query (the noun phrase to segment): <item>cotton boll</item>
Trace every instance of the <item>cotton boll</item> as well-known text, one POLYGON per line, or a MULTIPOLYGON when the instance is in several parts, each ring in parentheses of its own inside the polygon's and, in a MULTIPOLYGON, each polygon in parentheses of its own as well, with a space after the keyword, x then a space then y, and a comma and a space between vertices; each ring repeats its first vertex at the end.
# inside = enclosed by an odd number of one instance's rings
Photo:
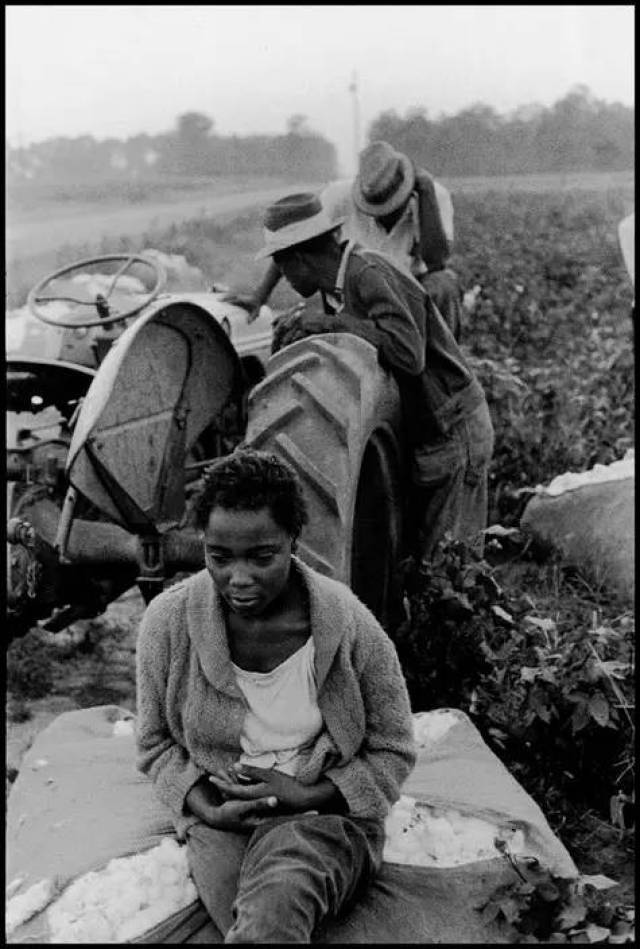
POLYGON ((173 865, 179 865, 183 860, 186 861, 186 855, 182 854, 185 848, 180 846, 175 840, 168 838, 163 840, 153 852, 155 861, 162 863, 173 865))
POLYGON ((118 916, 122 919, 126 919, 139 912, 142 907, 142 900, 136 888, 132 887, 118 895, 118 916))
POLYGON ((166 865, 161 867, 159 874, 159 881, 162 887, 171 887, 177 884, 180 879, 180 872, 178 868, 170 865, 166 865))
POLYGON ((418 745, 422 746, 439 741, 459 720, 456 714, 452 710, 442 709, 418 714, 413 716, 414 737, 418 745))
POLYGON ((412 865, 452 867, 498 856, 494 841, 496 837, 509 840, 510 849, 515 853, 522 852, 524 845, 524 834, 511 828, 500 828, 488 821, 476 817, 463 815, 452 809, 443 809, 417 803, 408 804, 401 800, 392 809, 385 823, 385 841, 384 860, 412 865))
POLYGON ((185 880, 184 879, 181 890, 181 905, 184 906, 188 905, 198 899, 198 895, 196 887, 192 880, 189 878, 185 880))
POLYGON ((114 932, 109 922, 103 913, 98 909, 92 909, 84 915, 75 930, 76 942, 83 943, 103 943, 113 941, 114 932))
POLYGON ((13 896, 17 891, 25 880, 25 876, 19 876, 10 882, 6 887, 6 896, 9 897, 13 896))
POLYGON ((135 917, 128 921, 124 921, 118 928, 115 934, 115 941, 122 942, 143 934, 162 922, 167 918, 167 908, 163 905, 154 905, 146 908, 137 913, 135 917))
POLYGON ((179 909, 197 900, 197 892, 189 874, 185 848, 174 840, 166 839, 159 845, 144 853, 124 858, 114 858, 102 871, 92 871, 69 886, 60 900, 50 908, 48 917, 51 930, 59 942, 105 942, 105 925, 112 931, 112 937, 109 941, 123 941, 143 934, 179 909))
POLYGON ((8 935, 19 926, 26 922, 43 908, 51 899, 55 891, 54 883, 50 878, 40 881, 21 894, 15 896, 9 900, 6 906, 6 920, 5 924, 8 935))

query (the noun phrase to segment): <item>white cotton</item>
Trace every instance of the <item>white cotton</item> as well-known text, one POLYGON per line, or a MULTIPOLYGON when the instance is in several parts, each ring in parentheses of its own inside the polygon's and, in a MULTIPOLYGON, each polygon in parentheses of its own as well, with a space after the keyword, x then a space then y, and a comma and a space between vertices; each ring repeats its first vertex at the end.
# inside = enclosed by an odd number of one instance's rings
POLYGON ((114 723, 113 734, 116 737, 122 737, 134 735, 134 719, 126 719, 124 720, 119 720, 114 723))
POLYGON ((510 827, 500 827, 488 821, 463 815, 452 809, 445 810, 421 804, 410 798, 403 796, 392 809, 385 823, 386 838, 383 859, 388 862, 419 866, 440 867, 452 867, 497 857, 500 853, 495 844, 496 838, 507 841, 512 853, 521 853, 524 846, 524 836, 521 830, 510 827))
POLYGON ((439 709, 433 711, 418 713, 413 716, 414 739, 419 746, 424 746, 438 741, 460 720, 454 710, 439 709))
POLYGON ((7 898, 13 896, 17 891, 25 880, 25 876, 21 876, 14 878, 6 887, 6 894, 7 898))
POLYGON ((635 470, 634 449, 630 447, 623 458, 608 465, 597 464, 586 472, 567 472, 555 477, 547 487, 539 485, 535 488, 538 494, 556 496, 583 486, 609 482, 634 477, 635 470))
POLYGON ((479 284, 475 284, 471 290, 464 291, 463 300, 463 305, 467 313, 471 314, 474 312, 478 298, 481 292, 482 288, 479 284))
POLYGON ((167 283, 169 291, 198 291, 208 287, 209 282, 200 268, 189 264, 183 255, 166 253, 154 248, 147 248, 142 252, 142 256, 155 260, 162 265, 167 274, 167 283))
POLYGON ((18 927, 27 921, 46 906, 55 893, 55 885, 51 879, 44 879, 33 885, 23 893, 12 897, 6 904, 6 928, 7 934, 11 933, 18 927))
POLYGON ((156 847, 144 853, 111 860, 104 869, 87 873, 69 886, 58 900, 48 910, 48 920, 52 943, 76 943, 123 942, 141 935, 179 910, 193 903, 197 898, 197 892, 190 877, 185 848, 172 839, 167 838, 156 847))
MULTIPOLYGON (((80 273, 72 278, 71 282, 83 286, 87 293, 94 295, 99 293, 104 295, 110 290, 115 273, 110 275, 97 273, 97 274, 80 273)), ((133 294, 146 294, 147 290, 144 284, 140 279, 128 274, 123 274, 118 279, 115 285, 115 289, 119 292, 125 292, 133 294)))

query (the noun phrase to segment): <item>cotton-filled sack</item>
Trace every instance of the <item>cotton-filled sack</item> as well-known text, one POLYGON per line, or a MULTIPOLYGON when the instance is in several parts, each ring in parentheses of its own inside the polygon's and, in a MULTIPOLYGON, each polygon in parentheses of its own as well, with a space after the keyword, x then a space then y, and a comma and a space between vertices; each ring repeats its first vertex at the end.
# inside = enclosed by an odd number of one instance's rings
MULTIPOLYGON (((13 888, 7 905, 16 920, 15 900, 33 894, 43 902, 32 917, 8 933, 8 942, 222 942, 222 935, 189 888, 185 849, 177 845, 167 811, 157 801, 150 783, 135 771, 133 725, 129 712, 110 706, 63 714, 38 736, 25 758, 9 799, 7 845, 7 881, 13 888), (126 920, 117 885, 127 879, 140 881, 135 895, 130 893, 126 920), (109 893, 116 897, 113 907, 108 906, 109 893), (155 893, 150 906, 143 905, 155 893)), ((328 922, 313 940, 331 943, 504 942, 496 924, 484 922, 474 907, 486 900, 496 887, 515 878, 511 865, 491 845, 494 832, 513 852, 533 856, 559 876, 578 876, 568 852, 552 833, 539 808, 491 752, 467 717, 457 710, 440 710, 413 716, 419 750, 418 763, 404 787, 404 795, 388 817, 384 868, 372 886, 342 919, 328 922), (419 838, 419 848, 407 848, 404 840, 419 838)))

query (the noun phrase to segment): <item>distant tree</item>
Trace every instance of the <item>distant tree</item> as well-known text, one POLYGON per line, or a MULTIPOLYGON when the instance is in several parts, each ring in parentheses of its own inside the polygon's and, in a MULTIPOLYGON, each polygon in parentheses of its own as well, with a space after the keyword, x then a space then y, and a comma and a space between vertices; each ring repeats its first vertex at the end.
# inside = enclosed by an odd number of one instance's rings
POLYGON ((287 118, 286 129, 286 133, 289 135, 296 135, 301 136, 310 134, 310 131, 308 127, 308 119, 306 115, 298 113, 296 113, 287 118))
POLYGON ((202 112, 190 111, 177 116, 175 131, 164 136, 159 148, 159 164, 165 171, 186 175, 206 175, 211 173, 212 161, 212 151, 215 140, 211 134, 214 127, 214 121, 202 112))
POLYGON ((384 139, 405 153, 418 164, 438 175, 480 175, 581 170, 619 170, 634 167, 634 110, 618 103, 607 104, 598 100, 585 85, 578 85, 570 89, 567 95, 548 108, 536 103, 520 107, 507 116, 502 116, 485 103, 475 103, 454 115, 441 115, 430 121, 424 108, 412 107, 403 118, 394 110, 385 111, 375 118, 368 129, 368 141, 384 139))
POLYGON ((177 119, 177 129, 178 137, 185 141, 201 141, 207 138, 214 128, 214 123, 212 119, 203 113, 192 111, 181 114, 177 119))
POLYGON ((380 140, 389 142, 391 144, 397 141, 398 137, 402 134, 405 120, 402 119, 395 109, 383 111, 372 123, 370 127, 368 137, 369 141, 376 141, 380 140))

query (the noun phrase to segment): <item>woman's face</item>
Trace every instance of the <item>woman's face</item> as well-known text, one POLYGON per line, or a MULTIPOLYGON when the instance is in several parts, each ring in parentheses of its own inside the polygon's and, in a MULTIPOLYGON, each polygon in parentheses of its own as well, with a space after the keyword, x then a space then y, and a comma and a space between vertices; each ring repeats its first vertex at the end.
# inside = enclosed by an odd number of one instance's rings
POLYGON ((217 506, 212 511, 204 534, 206 566, 221 596, 234 612, 249 617, 260 615, 286 587, 290 571, 293 540, 289 534, 275 522, 268 507, 255 510, 230 510, 217 506))

